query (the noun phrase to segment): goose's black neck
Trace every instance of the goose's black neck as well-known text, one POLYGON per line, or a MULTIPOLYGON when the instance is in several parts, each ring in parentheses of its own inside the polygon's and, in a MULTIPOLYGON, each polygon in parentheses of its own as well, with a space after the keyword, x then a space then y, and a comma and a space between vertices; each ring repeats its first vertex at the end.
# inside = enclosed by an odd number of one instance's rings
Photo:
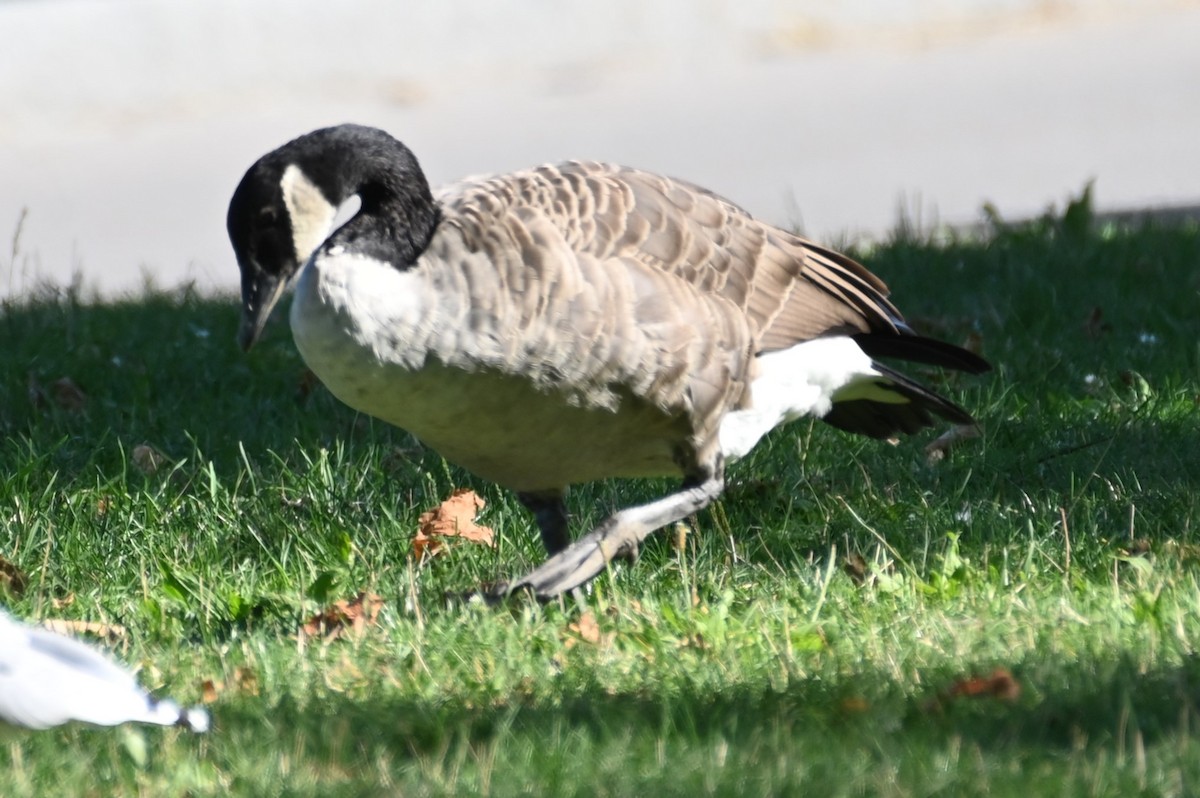
POLYGON ((327 241, 325 246, 340 246, 402 268, 413 264, 429 243, 440 217, 427 180, 412 152, 402 143, 383 131, 358 125, 342 125, 318 130, 296 139, 284 148, 293 161, 335 207, 356 195, 362 200, 359 212, 327 241))

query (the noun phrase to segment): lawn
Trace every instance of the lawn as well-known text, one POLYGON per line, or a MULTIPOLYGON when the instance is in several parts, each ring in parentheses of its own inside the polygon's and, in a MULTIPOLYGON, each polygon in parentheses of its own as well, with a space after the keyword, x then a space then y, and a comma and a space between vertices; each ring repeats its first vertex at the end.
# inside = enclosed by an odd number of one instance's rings
MULTIPOLYGON (((891 446, 804 421, 777 431, 730 473, 726 496, 687 525, 652 539, 634 567, 617 566, 584 596, 546 607, 518 599, 496 608, 461 599, 476 586, 522 573, 542 556, 531 521, 512 497, 443 462, 403 432, 355 414, 307 379, 282 317, 249 357, 236 349, 237 301, 175 290, 104 304, 52 289, 0 307, 0 595, 18 617, 80 619, 114 626, 106 644, 154 690, 210 706, 214 731, 69 727, 0 740, 3 795, 774 795, 1188 795, 1200 790, 1200 534, 1200 229, 1195 225, 1118 227, 1093 221, 1082 201, 1065 213, 964 240, 908 235, 858 252, 918 328, 956 343, 972 338, 997 369, 978 379, 914 369, 977 413, 984 432, 931 464, 924 449, 938 431, 891 446), (487 500, 479 521, 496 530, 496 547, 453 541, 426 563, 412 556, 419 516, 463 486, 487 500), (384 599, 374 624, 332 640, 298 634, 314 613, 365 591, 384 599)), ((618 505, 662 494, 661 483, 613 482, 576 489, 570 507, 581 527, 618 505)))

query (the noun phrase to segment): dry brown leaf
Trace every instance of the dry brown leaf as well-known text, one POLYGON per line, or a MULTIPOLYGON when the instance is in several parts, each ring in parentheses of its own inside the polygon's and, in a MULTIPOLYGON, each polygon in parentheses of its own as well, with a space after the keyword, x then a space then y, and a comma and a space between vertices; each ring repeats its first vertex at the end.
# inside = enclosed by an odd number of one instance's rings
POLYGON ((925 705, 926 711, 941 711, 951 702, 960 698, 992 698, 1003 701, 1015 701, 1021 695, 1021 686, 1008 669, 999 666, 987 677, 972 676, 957 680, 935 698, 925 705))
POLYGON ((487 503, 473 491, 466 489, 458 489, 438 507, 422 514, 419 519, 419 528, 413 539, 413 554, 419 559, 436 555, 443 550, 445 539, 455 537, 490 546, 494 545, 494 534, 492 529, 475 523, 475 518, 487 503))
POLYGON ((71 378, 63 376, 51 384, 51 394, 57 406, 70 412, 82 412, 86 407, 89 398, 71 378))
POLYGON ((224 691, 224 686, 222 682, 211 679, 206 679, 201 682, 201 701, 206 704, 214 703, 217 699, 220 692, 224 691))
POLYGON ((581 616, 577 622, 570 624, 568 628, 577 633, 582 640, 593 644, 598 644, 601 640, 601 634, 599 626, 594 615, 591 611, 587 611, 581 616))
POLYGON ((1122 553, 1126 556, 1145 556, 1151 554, 1152 548, 1149 540, 1145 539, 1135 539, 1129 543, 1127 548, 1122 549, 1122 553))
POLYGON ((91 621, 56 619, 49 619, 42 622, 43 627, 55 633, 71 636, 76 636, 86 634, 101 638, 111 643, 126 640, 127 632, 123 626, 91 621))
POLYGON ((595 615, 590 610, 584 612, 577 621, 568 624, 567 629, 573 635, 567 638, 564 645, 568 649, 574 647, 578 642, 582 642, 597 646, 608 647, 615 638, 615 633, 611 632, 603 633, 600 628, 595 615))
POLYGON ((52 598, 51 603, 55 610, 60 610, 73 605, 76 599, 76 595, 74 592, 70 592, 60 598, 52 598))
POLYGON ((868 573, 868 566, 866 560, 861 554, 855 553, 848 554, 842 563, 843 571, 847 574, 854 584, 860 586, 865 583, 868 573))
POLYGON ((961 679, 953 684, 945 693, 947 698, 968 697, 993 697, 1003 700, 1011 701, 1019 697, 1021 690, 1020 686, 1008 669, 1004 668, 996 668, 989 677, 973 677, 961 679))
POLYGON ((66 376, 60 378, 51 383, 48 389, 42 385, 35 374, 29 373, 27 377, 27 394, 31 403, 38 409, 44 409, 52 402, 56 406, 69 412, 75 413, 84 411, 88 403, 88 398, 86 394, 74 380, 66 376))
POLYGON ((255 671, 249 667, 245 666, 238 666, 234 672, 234 681, 239 692, 249 695, 259 696, 259 684, 257 675, 255 671))
POLYGON ((0 555, 0 592, 6 592, 14 597, 22 596, 28 585, 28 576, 15 565, 0 555))
POLYGON ((156 473, 170 462, 167 456, 149 444, 144 443, 134 447, 131 455, 134 465, 143 473, 149 476, 156 473))
POLYGON ((980 427, 976 424, 955 425, 925 447, 928 464, 933 465, 944 459, 952 448, 965 441, 980 437, 981 433, 980 427))
POLYGON ((349 634, 356 639, 361 638, 368 626, 376 625, 379 612, 384 604, 384 599, 376 594, 364 591, 351 600, 340 599, 308 620, 301 629, 301 638, 320 637, 327 643, 349 634))

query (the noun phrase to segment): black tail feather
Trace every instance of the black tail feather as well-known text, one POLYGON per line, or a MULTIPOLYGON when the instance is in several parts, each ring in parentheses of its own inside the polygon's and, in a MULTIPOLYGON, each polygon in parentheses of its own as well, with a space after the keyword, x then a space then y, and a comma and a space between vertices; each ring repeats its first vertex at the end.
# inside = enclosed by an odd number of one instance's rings
POLYGON ((942 367, 974 374, 984 373, 991 370, 991 365, 981 357, 961 347, 938 340, 917 335, 874 334, 866 333, 852 337, 863 351, 873 358, 896 359, 942 367))
POLYGON ((935 424, 934 414, 955 424, 972 424, 976 421, 965 409, 896 371, 878 363, 872 365, 881 375, 877 383, 881 388, 897 394, 901 401, 891 402, 868 399, 835 400, 832 408, 821 420, 839 429, 880 439, 891 437, 898 433, 913 434, 935 424))

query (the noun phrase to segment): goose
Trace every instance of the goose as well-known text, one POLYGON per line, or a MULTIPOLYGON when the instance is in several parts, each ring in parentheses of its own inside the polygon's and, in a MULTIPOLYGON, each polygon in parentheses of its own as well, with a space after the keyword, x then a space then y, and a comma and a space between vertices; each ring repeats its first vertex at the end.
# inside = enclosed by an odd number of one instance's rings
POLYGON ((648 534, 703 509, 723 492, 726 464, 746 455, 769 430, 795 419, 812 416, 842 430, 882 439, 932 426, 935 416, 957 424, 974 423, 966 410, 879 361, 892 358, 979 374, 991 366, 963 348, 915 334, 888 299, 887 285, 855 260, 754 218, 732 202, 691 183, 609 163, 573 161, 500 175, 467 179, 433 193, 412 151, 383 130, 348 124, 311 131, 262 156, 243 176, 230 201, 226 224, 241 276, 240 346, 251 349, 284 291, 294 284, 290 323, 295 344, 310 370, 346 405, 406 430, 453 463, 513 492, 533 515, 549 558, 541 566, 497 589, 502 595, 523 588, 546 600, 590 581, 618 556, 633 557, 648 534), (606 478, 679 476, 682 487, 658 500, 618 510, 573 543, 563 500, 568 486, 606 478), (355 196, 358 212, 334 230, 335 214, 355 196))
POLYGON ((156 700, 139 686, 133 674, 97 650, 78 640, 20 622, 0 609, 0 723, 32 729, 45 729, 72 721, 108 726, 131 722, 168 726, 181 726, 197 732, 208 731, 209 714, 201 708, 182 709, 170 699, 156 700))

